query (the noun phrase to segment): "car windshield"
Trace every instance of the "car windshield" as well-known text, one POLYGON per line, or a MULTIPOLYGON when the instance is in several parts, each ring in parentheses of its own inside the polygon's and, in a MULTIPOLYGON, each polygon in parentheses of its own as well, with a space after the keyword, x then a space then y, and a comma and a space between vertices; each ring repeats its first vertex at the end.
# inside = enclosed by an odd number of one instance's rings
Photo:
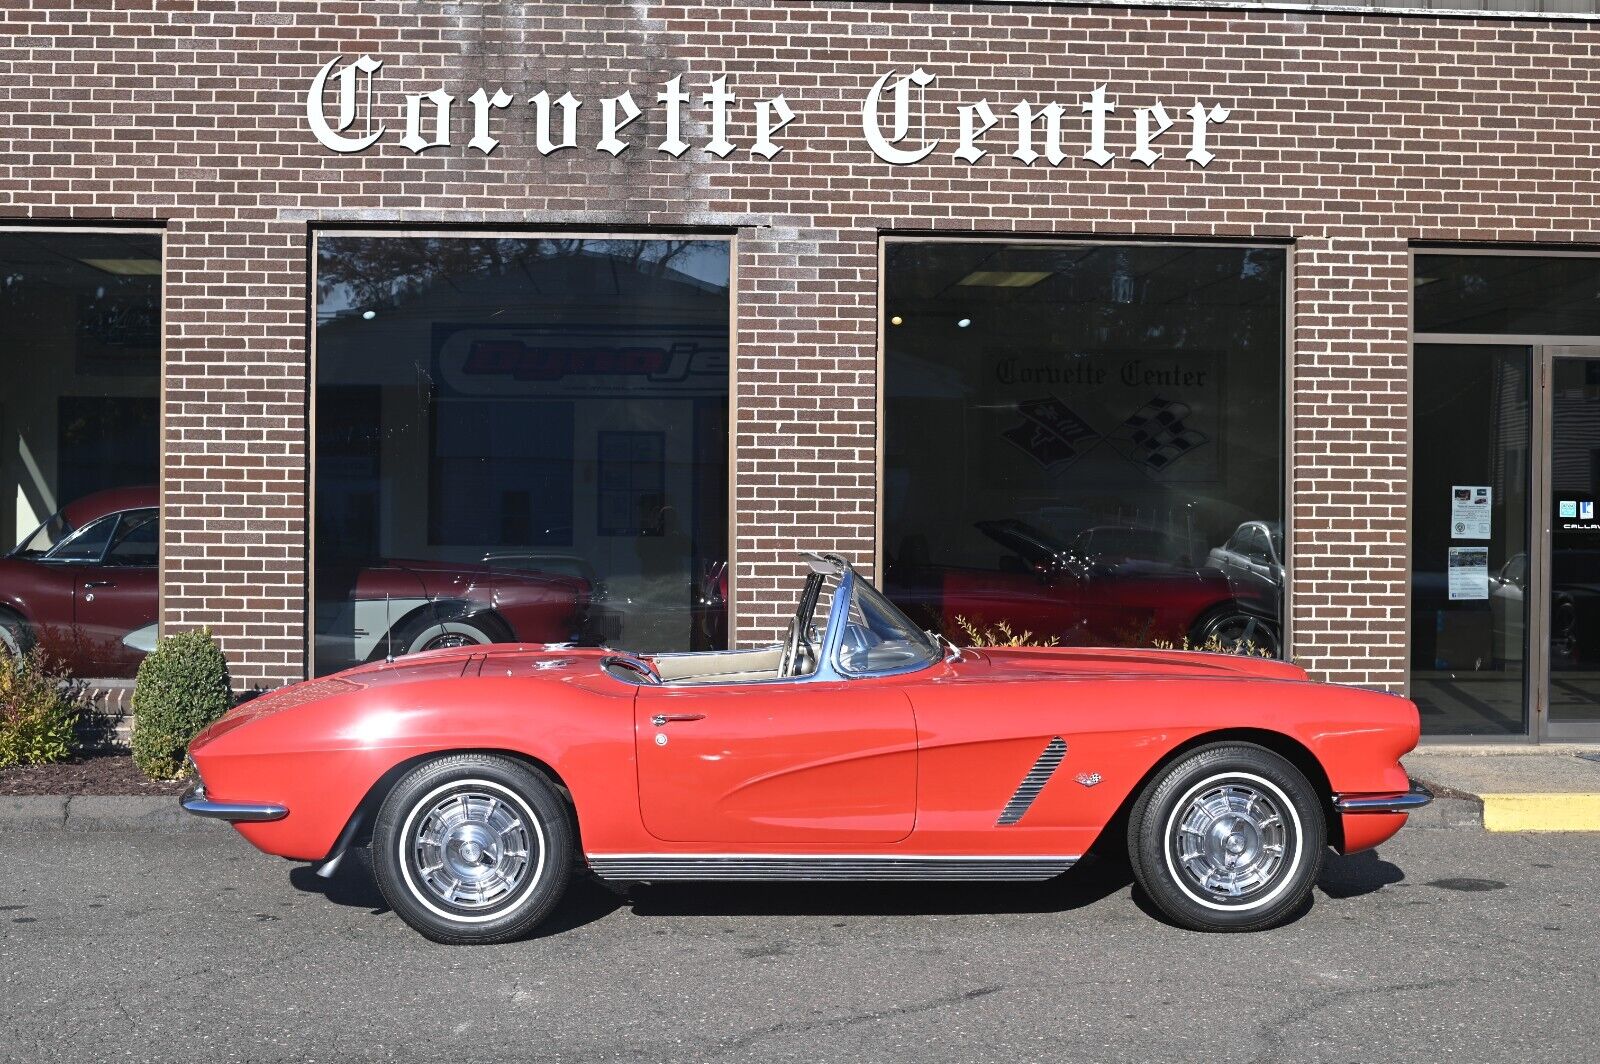
POLYGON ((928 664, 939 656, 939 649, 934 639, 921 630, 874 588, 858 576, 852 581, 850 601, 839 646, 838 659, 839 669, 848 674, 858 675, 913 668, 928 664))
POLYGON ((68 537, 74 530, 62 514, 58 512, 50 517, 34 532, 23 540, 10 554, 14 557, 39 557, 45 554, 68 537))

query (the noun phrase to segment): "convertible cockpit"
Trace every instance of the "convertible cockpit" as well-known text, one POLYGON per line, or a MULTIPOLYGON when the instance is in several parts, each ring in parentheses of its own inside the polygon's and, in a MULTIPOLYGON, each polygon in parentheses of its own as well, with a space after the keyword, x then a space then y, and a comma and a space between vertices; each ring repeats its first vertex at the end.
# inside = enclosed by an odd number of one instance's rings
POLYGON ((692 685, 805 680, 819 676, 837 679, 911 671, 930 665, 941 656, 937 636, 920 630, 837 554, 804 554, 809 573, 782 642, 770 646, 744 650, 637 655, 618 653, 602 659, 602 665, 615 679, 646 685, 692 685))

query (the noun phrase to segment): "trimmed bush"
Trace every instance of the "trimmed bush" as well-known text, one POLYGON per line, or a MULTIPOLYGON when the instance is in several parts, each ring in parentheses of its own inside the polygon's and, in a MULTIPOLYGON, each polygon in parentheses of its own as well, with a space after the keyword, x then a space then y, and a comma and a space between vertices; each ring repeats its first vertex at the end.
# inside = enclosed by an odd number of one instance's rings
POLYGON ((41 650, 34 648, 20 655, 0 654, 0 768, 21 764, 40 764, 64 761, 72 754, 76 725, 84 709, 80 687, 63 672, 52 666, 41 650))
POLYGON ((161 639, 139 667, 132 702, 134 714, 132 750, 136 765, 148 778, 169 779, 182 775, 187 747, 194 736, 233 706, 231 679, 225 659, 207 627, 161 639))

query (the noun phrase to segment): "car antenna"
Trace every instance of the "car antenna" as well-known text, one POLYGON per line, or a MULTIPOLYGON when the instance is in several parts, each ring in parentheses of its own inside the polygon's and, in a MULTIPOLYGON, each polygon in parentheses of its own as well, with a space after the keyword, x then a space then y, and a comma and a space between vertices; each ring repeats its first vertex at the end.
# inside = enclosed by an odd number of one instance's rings
POLYGON ((386 663, 393 664, 394 660, 393 649, 393 636, 391 610, 391 593, 385 592, 385 619, 386 663))

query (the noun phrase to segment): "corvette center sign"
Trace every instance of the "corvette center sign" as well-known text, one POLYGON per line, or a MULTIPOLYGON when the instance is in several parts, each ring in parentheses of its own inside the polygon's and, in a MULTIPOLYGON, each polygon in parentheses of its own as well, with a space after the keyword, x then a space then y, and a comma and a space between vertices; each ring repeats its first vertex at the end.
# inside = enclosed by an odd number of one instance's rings
MULTIPOLYGON (((397 110, 385 114, 374 108, 374 87, 385 65, 382 60, 363 55, 329 59, 310 82, 303 103, 310 134, 325 148, 341 154, 359 153, 389 137, 414 154, 463 146, 486 155, 496 151, 507 122, 531 122, 538 154, 586 150, 618 156, 631 149, 659 151, 677 159, 693 149, 721 160, 739 152, 769 160, 783 152, 785 132, 802 114, 783 94, 748 101, 722 75, 692 89, 681 74, 637 98, 632 90, 592 101, 542 91, 521 99, 498 87, 481 86, 462 100, 442 87, 405 94, 397 110), (632 128, 648 107, 658 109, 664 133, 649 144, 632 128), (740 107, 751 118, 755 136, 740 145, 730 138, 730 120, 740 107), (688 129, 702 130, 695 145, 684 137, 688 129)), ((1041 161, 1054 168, 1077 156, 1100 168, 1122 157, 1147 167, 1180 159, 1203 169, 1216 157, 1210 148, 1232 111, 1218 103, 1194 99, 1190 107, 1150 99, 1126 104, 1101 83, 1071 101, 1024 99, 1011 103, 978 99, 955 105, 954 135, 935 135, 924 94, 938 76, 919 66, 904 73, 891 69, 879 76, 858 106, 863 146, 884 163, 904 166, 948 157, 973 166, 990 155, 1007 155, 1029 166, 1041 161), (1107 128, 1113 115, 1132 114, 1133 135, 1124 143, 1114 140, 1107 128), (1080 143, 1067 143, 1068 113, 1082 117, 1080 143)))

